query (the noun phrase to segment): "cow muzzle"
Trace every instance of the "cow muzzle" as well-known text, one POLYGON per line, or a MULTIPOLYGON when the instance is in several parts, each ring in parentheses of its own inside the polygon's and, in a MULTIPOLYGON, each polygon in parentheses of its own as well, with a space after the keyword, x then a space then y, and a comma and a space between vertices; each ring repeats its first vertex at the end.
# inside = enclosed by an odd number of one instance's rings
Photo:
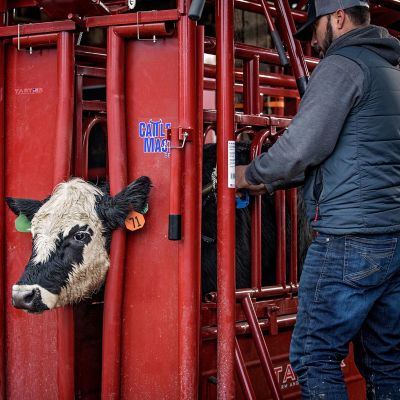
POLYGON ((15 308, 21 309, 26 311, 30 313, 40 313, 44 311, 55 307, 56 301, 57 296, 50 293, 46 289, 41 288, 37 285, 14 285, 12 289, 12 303, 15 308), (42 291, 46 292, 43 297, 42 291))

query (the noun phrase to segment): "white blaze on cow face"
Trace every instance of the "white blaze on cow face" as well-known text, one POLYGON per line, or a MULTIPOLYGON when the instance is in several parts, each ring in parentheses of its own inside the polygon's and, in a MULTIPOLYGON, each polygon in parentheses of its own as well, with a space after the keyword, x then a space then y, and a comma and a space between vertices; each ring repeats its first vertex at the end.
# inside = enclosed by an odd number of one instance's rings
POLYGON ((33 238, 33 254, 25 272, 19 283, 13 287, 13 293, 19 290, 29 291, 40 290, 41 299, 45 306, 49 309, 77 302, 82 299, 90 296, 101 287, 109 266, 109 258, 103 233, 103 225, 96 211, 96 202, 103 194, 98 188, 80 179, 74 179, 68 182, 58 185, 52 195, 35 214, 31 222, 31 231, 33 238), (59 270, 64 267, 65 276, 60 278, 59 270), (49 287, 44 287, 43 281, 49 282, 49 287), (70 265, 65 265, 70 261, 70 265))

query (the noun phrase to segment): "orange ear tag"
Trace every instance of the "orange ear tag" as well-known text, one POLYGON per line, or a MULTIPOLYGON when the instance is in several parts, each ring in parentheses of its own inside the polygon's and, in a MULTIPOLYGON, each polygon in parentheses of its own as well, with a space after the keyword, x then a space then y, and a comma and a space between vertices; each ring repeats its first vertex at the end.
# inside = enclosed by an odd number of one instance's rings
POLYGON ((133 211, 131 212, 130 212, 125 220, 125 225, 128 230, 133 231, 140 229, 144 226, 145 222, 145 220, 144 215, 138 212, 134 211, 133 211))

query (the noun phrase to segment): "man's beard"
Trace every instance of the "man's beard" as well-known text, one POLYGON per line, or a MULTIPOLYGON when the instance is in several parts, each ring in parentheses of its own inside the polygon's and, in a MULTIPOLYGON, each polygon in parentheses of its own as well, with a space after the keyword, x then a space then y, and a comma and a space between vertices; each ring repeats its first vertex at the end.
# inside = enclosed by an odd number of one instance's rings
POLYGON ((332 43, 333 41, 333 31, 331 21, 331 15, 328 15, 328 20, 324 39, 321 47, 317 45, 313 47, 315 51, 318 55, 320 59, 324 58, 326 52, 332 43))

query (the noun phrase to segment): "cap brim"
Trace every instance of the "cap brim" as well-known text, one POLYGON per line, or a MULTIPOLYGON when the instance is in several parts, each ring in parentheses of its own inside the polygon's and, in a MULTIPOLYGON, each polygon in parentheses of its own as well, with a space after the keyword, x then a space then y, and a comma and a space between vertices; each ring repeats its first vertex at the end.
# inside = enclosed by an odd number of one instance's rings
POLYGON ((295 32, 293 36, 298 40, 305 41, 311 41, 313 32, 313 25, 315 21, 316 20, 309 20, 296 32, 295 32))

